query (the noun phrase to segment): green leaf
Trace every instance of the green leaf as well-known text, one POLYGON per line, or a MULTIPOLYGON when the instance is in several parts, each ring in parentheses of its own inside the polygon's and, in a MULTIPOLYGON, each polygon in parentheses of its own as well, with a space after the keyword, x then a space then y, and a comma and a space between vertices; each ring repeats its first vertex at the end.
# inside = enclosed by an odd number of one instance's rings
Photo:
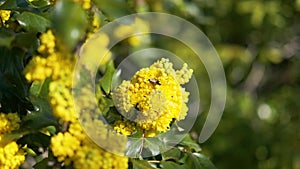
POLYGON ((16 14, 15 17, 17 21, 18 21, 21 26, 22 27, 27 31, 32 31, 43 32, 49 27, 50 27, 51 22, 49 20, 42 16, 34 13, 33 12, 29 12, 25 11, 20 14, 16 14))
POLYGON ((186 135, 184 138, 179 144, 183 146, 187 149, 196 151, 197 152, 201 151, 201 149, 199 145, 199 144, 196 143, 190 136, 191 135, 186 135))
POLYGON ((93 0, 93 1, 99 9, 101 9, 104 13, 108 15, 108 17, 112 17, 112 19, 117 18, 130 14, 130 10, 129 12, 128 7, 127 1, 123 0, 108 0, 110 1, 104 0, 93 0))
POLYGON ((31 87, 30 90, 31 96, 31 100, 32 102, 38 110, 36 111, 32 111, 31 113, 24 117, 21 127, 33 132, 40 130, 42 128, 50 126, 58 126, 57 118, 53 115, 51 107, 48 101, 49 86, 51 81, 51 79, 50 78, 46 78, 42 83, 40 82, 34 82, 31 87))
POLYGON ((36 37, 36 32, 30 32, 26 33, 22 32, 21 33, 17 33, 13 42, 13 46, 22 48, 26 48, 27 49, 38 43, 37 36, 36 37))
POLYGON ((3 2, 0 1, 0 10, 2 9, 7 10, 24 11, 31 11, 40 12, 46 9, 50 6, 50 4, 49 2, 44 0, 34 1, 30 3, 29 1, 25 0, 6 0, 3 2))
POLYGON ((134 157, 139 158, 140 156, 140 152, 143 145, 142 146, 143 142, 142 138, 135 138, 133 139, 129 139, 127 145, 128 145, 127 147, 126 156, 134 157))
POLYGON ((24 51, 19 48, 13 48, 9 49, 4 47, 0 47, 0 85, 0 99, 1 105, 0 110, 5 113, 12 112, 17 112, 21 115, 27 114, 27 110, 33 110, 33 106, 28 99, 28 85, 24 76, 22 72, 24 67, 23 65, 24 51))
POLYGON ((51 107, 47 99, 33 96, 32 95, 31 100, 35 107, 37 107, 38 111, 32 111, 31 113, 24 117, 21 126, 21 128, 23 128, 29 131, 34 132, 35 132, 45 127, 53 125, 56 126, 58 126, 58 122, 56 117, 53 115, 51 107))
POLYGON ((109 94, 111 90, 112 79, 115 72, 115 69, 113 61, 110 61, 107 66, 106 69, 104 76, 101 78, 99 82, 102 88, 106 94, 109 94))
POLYGON ((36 32, 29 32, 23 33, 25 32, 16 33, 9 29, 2 27, 0 27, 0 46, 3 46, 8 48, 17 47, 24 49, 25 48, 27 49, 36 44, 37 42, 36 32))
POLYGON ((110 108, 114 106, 114 103, 112 99, 107 97, 108 96, 104 95, 103 91, 101 89, 100 84, 96 84, 96 90, 95 88, 96 92, 95 91, 96 95, 97 100, 98 98, 98 103, 100 111, 101 111, 102 115, 107 116, 108 111, 109 113, 110 108))
POLYGON ((0 46, 9 47, 11 46, 11 44, 15 38, 14 32, 6 28, 0 27, 0 46))
POLYGON ((131 161, 133 165, 133 169, 156 169, 150 165, 147 161, 143 160, 131 160, 131 161))
POLYGON ((56 133, 56 129, 55 126, 47 126, 46 129, 49 133, 50 131, 50 134, 54 135, 56 133))
POLYGON ((7 0, 3 3, 1 3, 0 9, 7 9, 8 10, 15 9, 19 8, 18 7, 17 1, 19 0, 7 0))
POLYGON ((61 1, 56 1, 56 4, 54 8, 52 20, 52 25, 62 44, 62 46, 65 46, 67 50, 72 51, 76 46, 79 41, 84 37, 86 28, 87 28, 87 16, 85 12, 82 8, 79 3, 76 3, 72 1, 59 0, 61 1))
POLYGON ((197 159, 198 158, 191 153, 188 153, 188 157, 185 164, 191 168, 196 169, 202 169, 201 166, 200 161, 197 159))
POLYGON ((19 139, 25 135, 28 134, 28 131, 25 131, 18 130, 14 131, 10 133, 4 135, 0 141, 0 145, 2 148, 4 144, 5 145, 12 141, 18 140, 19 139))
POLYGON ((144 148, 147 148, 152 154, 149 155, 152 156, 150 155, 155 155, 159 154, 160 150, 160 146, 163 144, 158 138, 152 137, 154 138, 145 138, 144 141, 144 148))
POLYGON ((120 116, 119 112, 114 108, 110 108, 108 112, 106 113, 108 114, 102 114, 106 117, 105 118, 109 124, 111 124, 115 122, 115 121, 122 120, 122 116, 120 116))
POLYGON ((194 155, 199 158, 197 159, 199 160, 201 165, 202 165, 204 169, 216 169, 216 168, 213 164, 207 157, 202 154, 198 153, 193 153, 193 155, 194 155))
POLYGON ((173 148, 169 150, 163 153, 162 152, 162 156, 163 160, 167 160, 172 159, 178 161, 180 159, 181 155, 181 151, 177 148, 173 148))
POLYGON ((42 8, 50 5, 50 2, 47 0, 37 0, 39 1, 34 1, 30 2, 32 6, 36 7, 37 8, 42 8))
POLYGON ((49 159, 47 158, 44 159, 34 165, 33 168, 38 169, 46 169, 50 168, 48 165, 49 159))
POLYGON ((170 161, 162 161, 161 164, 161 168, 166 169, 187 169, 185 167, 174 162, 170 161))
POLYGON ((216 169, 216 168, 211 162, 208 158, 203 155, 199 153, 188 153, 188 158, 186 160, 185 166, 186 165, 195 169, 216 169))
POLYGON ((27 146, 28 147, 32 149, 36 152, 37 152, 39 147, 48 147, 50 145, 50 141, 51 137, 47 135, 40 132, 35 133, 29 134, 23 137, 19 140, 18 139, 18 143, 24 145, 26 144, 27 146))
POLYGON ((31 88, 30 86, 30 91, 31 95, 36 96, 34 97, 47 98, 48 96, 49 91, 49 87, 51 80, 51 78, 46 78, 43 82, 39 82, 37 81, 32 83, 31 88))

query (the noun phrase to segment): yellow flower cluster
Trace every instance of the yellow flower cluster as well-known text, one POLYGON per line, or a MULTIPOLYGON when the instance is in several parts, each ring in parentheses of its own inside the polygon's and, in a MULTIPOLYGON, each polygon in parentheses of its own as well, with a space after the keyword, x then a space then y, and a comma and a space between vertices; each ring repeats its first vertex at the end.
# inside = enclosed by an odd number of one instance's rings
MULTIPOLYGON (((120 169, 128 169, 128 158, 112 154, 103 150, 91 140, 89 138, 85 133, 82 128, 79 122, 74 122, 76 123, 71 123, 69 128, 67 132, 63 133, 59 133, 51 138, 51 148, 53 152, 54 156, 56 156, 60 162, 64 161, 67 165, 73 162, 73 167, 80 169, 85 168, 90 169, 88 168, 99 169, 109 169, 113 168, 120 169)), ((113 144, 113 141, 110 143, 113 144)))
POLYGON ((134 133, 136 129, 135 130, 135 125, 134 123, 129 121, 129 120, 122 121, 118 120, 120 121, 115 122, 114 126, 114 130, 121 134, 126 136, 130 135, 134 133))
MULTIPOLYGON (((33 58, 25 69, 25 76, 28 81, 42 81, 48 77, 50 77, 54 80, 59 79, 63 79, 67 78, 68 74, 68 72, 72 71, 74 65, 73 64, 75 59, 69 59, 65 58, 62 54, 57 52, 58 53, 53 53, 47 57, 37 56, 33 58)), ((70 80, 68 84, 69 86, 73 83, 70 80)))
POLYGON ((0 135, 2 135, 6 133, 8 133, 14 130, 19 128, 20 119, 19 118, 17 113, 7 113, 9 114, 0 113, 0 135))
POLYGON ((193 71, 192 69, 188 69, 188 66, 185 62, 180 70, 177 70, 173 69, 173 64, 167 59, 163 58, 159 61, 158 61, 151 65, 152 68, 157 68, 164 71, 168 74, 173 76, 177 82, 181 85, 186 84, 190 79, 193 73, 193 71))
POLYGON ((26 79, 31 82, 34 81, 42 81, 48 77, 51 77, 52 80, 62 79, 66 81, 64 83, 68 82, 67 85, 69 86, 73 85, 71 80, 66 80, 72 71, 76 60, 75 58, 69 58, 65 55, 60 52, 55 52, 56 48, 55 47, 55 38, 51 30, 48 30, 47 32, 41 35, 40 39, 41 43, 38 49, 38 51, 42 56, 35 56, 29 63, 24 70, 26 79))
MULTIPOLYGON (((8 20, 9 20, 11 12, 10 10, 0 10, 0 20, 1 20, 3 24, 8 20)), ((1 27, 1 23, 0 25, 1 27)))
MULTIPOLYGON (((158 133, 167 131, 168 130, 173 119, 178 120, 184 119, 188 110, 187 105, 189 93, 184 90, 180 85, 187 83, 191 77, 193 71, 184 64, 181 70, 174 70, 171 62, 167 59, 163 58, 152 65, 148 68, 144 68, 138 71, 133 77, 131 81, 123 81, 119 87, 117 87, 113 93, 113 98, 116 106, 123 116, 136 122, 136 129, 141 131, 148 137, 154 136, 158 133)), ((118 121, 115 125, 114 129, 118 132, 127 135, 133 133, 132 129, 133 129, 132 125, 125 121, 126 122, 121 123, 118 121)))
POLYGON ((87 39, 88 39, 96 32, 100 29, 101 23, 101 19, 98 13, 89 14, 92 15, 89 18, 90 26, 89 30, 87 34, 87 39))
MULTIPOLYGON (((54 81, 51 82, 49 86, 49 93, 50 103, 52 107, 54 115, 57 117, 59 117, 61 121, 68 122, 73 122, 77 121, 77 117, 79 117, 75 113, 73 102, 73 99, 71 91, 69 84, 71 83, 71 77, 68 79, 61 79, 54 81)), ((71 73, 70 76, 72 75, 71 73)))
POLYGON ((104 119, 102 122, 103 116, 102 111, 99 111, 99 106, 102 106, 97 104, 98 100, 94 100, 91 98, 96 97, 91 85, 87 85, 76 92, 75 91, 74 97, 76 97, 76 103, 75 107, 80 116, 81 125, 93 140, 107 150, 116 154, 124 155, 124 151, 126 147, 127 138, 122 135, 116 133, 109 125, 105 125, 106 121, 104 119))
MULTIPOLYGON (((0 144, 0 168, 3 169, 13 169, 18 168, 24 163, 25 159, 25 154, 19 147, 15 140, 4 145, 0 144)), ((20 119, 17 113, 10 113, 8 114, 0 113, 0 143, 1 141, 5 134, 10 133, 10 132, 19 128, 20 119)))
POLYGON ((51 30, 48 30, 48 31, 40 36, 41 45, 38 47, 38 51, 39 53, 47 55, 48 54, 52 54, 54 52, 55 48, 55 38, 51 30))
POLYGON ((83 9, 87 10, 91 8, 91 0, 75 0, 73 1, 81 4, 83 9))
MULTIPOLYGON (((87 169, 91 168, 96 169, 107 169, 112 168, 119 169, 128 168, 128 157, 121 157, 107 152, 98 146, 92 141, 89 138, 84 131, 78 119, 78 115, 75 111, 75 107, 71 89, 72 85, 73 71, 77 56, 73 57, 66 57, 66 55, 55 49, 55 38, 50 30, 42 35, 41 36, 41 45, 38 50, 42 56, 35 56, 28 65, 25 70, 25 77, 30 81, 42 81, 48 78, 52 78, 49 87, 49 99, 54 115, 60 119, 61 124, 68 124, 65 131, 58 133, 51 138, 51 145, 50 147, 54 155, 58 160, 60 162, 64 162, 65 165, 73 165, 74 168, 87 169)), ((91 98, 82 96, 82 103, 86 107, 90 106, 89 99, 91 98)), ((99 125, 104 125, 103 123, 98 121, 99 125)), ((85 119, 93 119, 88 117, 85 119)))

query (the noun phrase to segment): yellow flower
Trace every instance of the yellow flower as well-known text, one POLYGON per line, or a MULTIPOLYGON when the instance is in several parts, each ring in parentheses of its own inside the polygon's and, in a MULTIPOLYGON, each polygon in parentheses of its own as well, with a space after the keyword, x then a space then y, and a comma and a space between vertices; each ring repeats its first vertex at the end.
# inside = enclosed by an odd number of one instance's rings
MULTIPOLYGON (((59 118, 61 124, 70 124, 65 132, 60 132, 51 138, 51 143, 50 147, 54 155, 58 160, 60 162, 64 162, 65 165, 73 165, 74 168, 83 169, 97 168, 101 169, 108 168, 125 169, 128 165, 128 157, 120 157, 111 153, 107 152, 93 143, 87 135, 79 122, 78 115, 75 111, 73 95, 72 96, 73 69, 75 65, 77 56, 70 57, 66 57, 67 54, 63 53, 55 48, 55 38, 51 30, 50 30, 40 36, 41 44, 37 51, 43 56, 35 56, 30 62, 25 69, 25 76, 28 81, 37 81, 41 82, 48 78, 52 78, 49 87, 49 101, 55 116, 59 118)), ((78 105, 88 110, 92 110, 96 108, 91 106, 90 91, 85 88, 85 89, 79 91, 81 92, 80 101, 81 105, 78 105)), ((105 125, 103 122, 99 120, 93 121, 86 121, 88 126, 84 126, 94 131, 96 126, 103 129, 105 125)), ((109 41, 108 36, 102 35, 97 40, 103 44, 103 48, 104 50, 109 41)), ((106 139, 106 133, 100 129, 97 135, 103 139, 106 139)), ((85 120, 90 120, 92 119, 87 112, 86 115, 85 120)), ((111 146, 115 146, 118 152, 119 147, 107 142, 111 146)), ((112 143, 118 144, 117 140, 111 140, 112 143)))
POLYGON ((135 131, 135 124, 129 121, 124 121, 126 122, 121 121, 117 121, 114 125, 114 130, 126 136, 133 134, 135 131))
POLYGON ((11 12, 10 10, 0 10, 0 19, 2 22, 3 23, 4 23, 9 20, 11 12))
MULTIPOLYGON (((192 75, 192 70, 187 68, 187 64, 184 64, 181 70, 174 70, 172 63, 170 63, 168 59, 163 58, 152 65, 148 68, 143 68, 136 73, 130 81, 123 81, 120 86, 115 89, 113 93, 113 99, 116 106, 123 116, 131 120, 135 121, 137 127, 136 130, 142 131, 148 137, 157 135, 155 133, 165 132, 170 129, 170 124, 173 119, 178 120, 184 119, 188 110, 186 104, 188 101, 188 97, 189 93, 184 90, 180 85, 187 83, 192 75)), ((128 122, 118 122, 115 125, 114 129, 118 132, 127 135, 133 133, 132 128, 127 124, 128 122)))
POLYGON ((76 152, 76 151, 80 145, 80 141, 75 137, 69 133, 67 132, 65 133, 59 133, 51 138, 51 146, 53 153, 53 155, 57 157, 59 162, 61 162, 69 158, 72 158, 76 152))
POLYGON ((74 158, 74 167, 80 169, 109 169, 113 168, 118 169, 127 169, 128 167, 128 158, 115 155, 108 152, 106 152, 98 147, 98 146, 91 142, 89 142, 89 144, 84 145, 80 147, 79 148, 74 158))
POLYGON ((19 150, 19 148, 18 144, 14 141, 13 141, 4 146, 5 147, 0 146, 0 168, 3 169, 14 169, 18 168, 24 163, 25 159, 25 153, 21 150, 19 150))
MULTIPOLYGON (((18 144, 14 141, 13 141, 4 145, 0 144, 0 168, 3 169, 12 169, 19 168, 24 162, 25 158, 25 154, 22 149, 21 151, 19 148, 18 144)), ((0 143, 5 134, 10 133, 10 132, 19 128, 20 119, 17 113, 10 113, 8 114, 0 113, 0 143)))
POLYGON ((24 71, 26 79, 30 82, 35 81, 42 81, 48 77, 52 79, 53 80, 62 79, 66 82, 63 83, 70 87, 72 84, 72 77, 71 77, 75 63, 76 63, 76 57, 66 57, 69 55, 64 54, 59 51, 55 51, 55 37, 50 29, 47 32, 42 34, 40 38, 41 44, 38 49, 39 53, 43 55, 44 56, 34 56, 33 58, 25 68, 24 71))
POLYGON ((91 8, 91 0, 74 0, 74 2, 77 2, 81 4, 83 9, 87 10, 91 8))
POLYGON ((60 79, 61 80, 52 81, 49 86, 49 93, 50 103, 52 107, 53 112, 55 116, 61 119, 61 121, 69 122, 73 122, 76 121, 77 117, 78 117, 74 109, 73 97, 71 91, 71 90, 67 84, 66 86, 66 80, 60 79))
MULTIPOLYGON (((60 162, 64 161, 68 166, 72 163, 75 168, 82 169, 108 169, 112 168, 121 169, 127 169, 128 165, 128 157, 123 157, 109 153, 104 150, 94 143, 85 133, 79 122, 78 121, 70 124, 69 130, 64 133, 59 133, 51 138, 51 148, 53 152, 54 156, 56 156, 60 162)), ((110 140, 110 145, 113 145, 115 143, 114 140, 110 140)), ((102 132, 98 134, 103 134, 102 132)))
POLYGON ((55 47, 55 37, 52 32, 53 31, 49 30, 47 32, 42 34, 40 38, 41 44, 38 49, 38 52, 42 54, 50 54, 54 53, 55 47))
POLYGON ((20 119, 17 113, 7 113, 9 114, 0 113, 0 135, 7 134, 5 133, 10 133, 10 132, 19 128, 20 119))

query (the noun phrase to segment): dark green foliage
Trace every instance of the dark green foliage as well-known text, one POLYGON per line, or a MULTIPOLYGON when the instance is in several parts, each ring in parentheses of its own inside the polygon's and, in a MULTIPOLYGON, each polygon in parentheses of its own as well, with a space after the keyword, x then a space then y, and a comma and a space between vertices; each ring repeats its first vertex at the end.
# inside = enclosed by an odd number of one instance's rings
POLYGON ((33 110, 34 108, 28 98, 29 96, 29 86, 27 83, 25 78, 22 73, 24 67, 23 64, 23 57, 24 53, 22 50, 15 48, 11 50, 4 47, 0 47, 0 104, 1 102, 0 111, 6 113, 13 112, 17 112, 23 116, 27 114, 26 110, 33 110))

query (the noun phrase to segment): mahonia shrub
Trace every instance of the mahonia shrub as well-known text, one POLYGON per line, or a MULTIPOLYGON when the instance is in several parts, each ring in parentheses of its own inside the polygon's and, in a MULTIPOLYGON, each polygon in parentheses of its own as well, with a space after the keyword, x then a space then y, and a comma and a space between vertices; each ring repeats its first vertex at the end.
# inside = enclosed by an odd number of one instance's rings
MULTIPOLYGON (((121 57, 108 49, 110 37, 103 33, 99 35, 98 41, 97 52, 106 54, 105 58, 100 61, 94 61, 83 65, 81 78, 91 78, 89 66, 97 67, 97 74, 94 78, 95 90, 91 90, 91 84, 75 84, 73 77, 76 65, 81 58, 80 49, 102 26, 119 17, 142 10, 135 1, 71 0, 30 0, 26 1, 10 0, 3 0, 0 5, 0 141, 0 169, 29 168, 65 168, 88 169, 166 168, 198 168, 204 166, 208 168, 214 168, 210 161, 200 153, 201 149, 194 139, 187 134, 182 142, 175 146, 169 151, 150 157, 128 158, 125 153, 126 146, 131 147, 138 156, 143 149, 143 145, 127 143, 127 136, 133 136, 139 139, 153 138, 162 133, 168 132, 173 122, 182 120, 187 116, 188 110, 189 92, 182 86, 188 83, 192 76, 193 72, 184 62, 181 69, 175 70, 171 62, 165 58, 158 60, 148 67, 140 69, 130 80, 126 80, 113 90, 110 86, 117 61, 121 57), (95 138, 101 140, 107 146, 113 149, 109 151, 96 143, 95 138), (86 130, 95 131, 96 136, 92 138, 87 134, 86 130), (97 102, 96 107, 91 101, 90 95, 95 95, 97 102), (90 114, 97 109, 101 110, 99 114, 90 114), (107 137, 112 133, 121 138, 107 137), (103 121, 100 117, 108 118, 103 121), (77 108, 83 110, 78 113, 77 108)), ((151 43, 151 35, 145 36, 133 36, 120 43, 120 47, 136 50, 151 43)), ((120 24, 114 33, 116 37, 122 37, 135 32, 128 24, 120 24)), ((141 25, 138 29, 145 31, 150 31, 147 22, 137 17, 133 24, 141 25)), ((155 149, 156 145, 152 143, 150 149, 155 149)))

